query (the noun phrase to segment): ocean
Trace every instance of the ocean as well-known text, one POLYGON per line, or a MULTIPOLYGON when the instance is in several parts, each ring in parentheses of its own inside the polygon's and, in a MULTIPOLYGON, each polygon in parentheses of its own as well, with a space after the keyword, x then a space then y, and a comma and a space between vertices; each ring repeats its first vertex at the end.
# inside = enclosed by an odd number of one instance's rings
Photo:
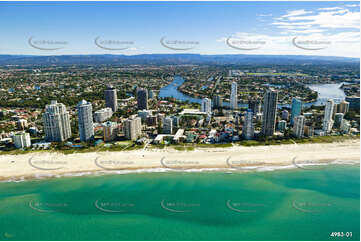
POLYGON ((120 174, 114 175, 91 175, 79 177, 66 177, 18 182, 0 182, 0 240, 223 240, 360 240, 360 167, 353 165, 327 165, 310 169, 293 169, 258 172, 165 172, 120 174))

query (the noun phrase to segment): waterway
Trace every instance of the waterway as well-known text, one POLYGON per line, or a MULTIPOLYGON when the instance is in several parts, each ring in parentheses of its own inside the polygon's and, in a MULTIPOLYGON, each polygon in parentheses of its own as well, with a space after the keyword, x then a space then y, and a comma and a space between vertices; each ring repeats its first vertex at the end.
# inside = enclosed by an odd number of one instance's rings
MULTIPOLYGON (((345 99, 345 93, 340 87, 342 83, 338 84, 318 84, 306 85, 311 89, 318 92, 318 98, 315 102, 305 103, 304 106, 308 107, 312 105, 319 106, 323 106, 328 99, 334 99, 335 102, 338 103, 345 99)), ((180 92, 177 88, 182 85, 185 80, 179 76, 175 76, 174 81, 168 85, 160 89, 159 97, 163 98, 168 97, 172 97, 182 101, 188 101, 194 103, 201 103, 201 99, 191 97, 180 92)), ((223 107, 229 107, 229 102, 223 102, 223 107)), ((248 107, 248 104, 239 104, 238 107, 248 107)), ((280 104, 279 107, 289 107, 289 104, 280 104)))

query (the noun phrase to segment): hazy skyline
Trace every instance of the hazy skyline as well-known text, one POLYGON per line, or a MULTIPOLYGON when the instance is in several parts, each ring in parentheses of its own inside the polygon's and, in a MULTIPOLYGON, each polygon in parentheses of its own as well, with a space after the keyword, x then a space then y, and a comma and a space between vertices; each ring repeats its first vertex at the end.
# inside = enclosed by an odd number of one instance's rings
POLYGON ((56 55, 71 54, 124 54, 128 55, 162 53, 234 54, 309 55, 359 57, 360 49, 360 11, 359 2, 193 2, 39 2, 0 2, 0 21, 3 25, 0 41, 0 54, 56 55), (310 41, 318 41, 319 43, 314 42, 310 46, 310 41))

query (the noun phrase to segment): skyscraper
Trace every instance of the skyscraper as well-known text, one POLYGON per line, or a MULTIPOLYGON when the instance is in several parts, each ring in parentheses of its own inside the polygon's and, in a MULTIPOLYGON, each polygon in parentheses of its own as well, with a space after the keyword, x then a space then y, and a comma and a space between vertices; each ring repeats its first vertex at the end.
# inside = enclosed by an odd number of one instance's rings
POLYGON ((341 132, 345 134, 346 134, 350 132, 351 126, 350 122, 344 119, 343 118, 341 125, 341 132))
POLYGON ((223 101, 221 96, 220 95, 216 95, 213 97, 213 101, 212 103, 214 108, 219 108, 223 106, 223 101))
POLYGON ((231 87, 230 104, 230 108, 232 109, 236 109, 238 108, 237 93, 237 84, 236 82, 232 82, 231 87))
POLYGON ((152 115, 152 111, 150 110, 139 110, 138 113, 138 117, 140 117, 143 122, 145 121, 148 116, 152 115))
POLYGON ((271 136, 274 134, 275 128, 277 109, 277 101, 278 95, 277 91, 273 90, 267 90, 265 95, 264 98, 263 119, 262 126, 262 134, 265 136, 271 136))
POLYGON ((287 110, 283 110, 281 116, 283 121, 284 120, 288 120, 289 116, 289 112, 287 110))
POLYGON ((116 112, 118 108, 117 99, 117 90, 111 85, 109 85, 105 91, 105 97, 106 107, 107 107, 111 108, 113 112, 116 112))
POLYGON ((212 105, 211 107, 211 100, 207 98, 203 98, 201 104, 201 112, 206 112, 207 114, 211 114, 212 110, 211 109, 212 105))
POLYGON ((167 117, 164 119, 163 128, 163 133, 166 134, 172 134, 173 132, 173 123, 171 117, 167 117))
POLYGON ((111 108, 107 107, 108 108, 105 108, 98 110, 94 112, 94 120, 95 122, 100 123, 112 117, 113 112, 111 108))
POLYGON ((126 119, 123 123, 123 128, 124 134, 126 138, 134 141, 138 139, 138 138, 141 134, 141 118, 139 117, 135 117, 137 118, 132 118, 126 119))
POLYGON ((242 135, 246 140, 253 139, 254 135, 254 130, 253 117, 253 113, 251 109, 248 109, 245 118, 245 120, 242 131, 242 135))
POLYGON ((116 122, 112 122, 108 121, 102 124, 103 130, 103 137, 105 142, 110 141, 112 141, 116 139, 118 132, 118 124, 116 122))
POLYGON ((252 109, 253 114, 258 114, 256 113, 260 112, 260 105, 258 100, 254 99, 249 99, 248 102, 248 107, 251 111, 252 109))
POLYGON ((78 126, 79 128, 80 140, 84 142, 89 140, 93 138, 94 136, 93 118, 92 115, 92 104, 84 100, 83 100, 78 103, 77 107, 78 115, 78 126))
POLYGON ((278 122, 278 129, 280 132, 284 132, 286 130, 287 126, 287 122, 284 120, 282 120, 278 122))
POLYGON ((339 104, 338 108, 338 112, 341 113, 346 114, 348 112, 349 108, 349 102, 345 101, 343 101, 339 104))
POLYGON ((336 113, 335 116, 335 123, 334 123, 336 128, 340 128, 343 120, 344 114, 342 113, 336 113))
POLYGON ((21 132, 14 135, 13 138, 14 144, 16 148, 23 148, 30 147, 31 145, 31 143, 30 134, 25 132, 21 132))
POLYGON ((358 110, 360 109, 360 97, 354 96, 346 96, 345 99, 345 101, 349 103, 349 109, 358 110))
POLYGON ((302 105, 302 101, 296 98, 293 98, 292 101, 291 117, 290 124, 293 125, 294 123, 294 118, 300 115, 301 115, 302 105))
POLYGON ((331 132, 333 126, 333 122, 332 118, 334 106, 334 101, 331 99, 329 99, 326 104, 325 108, 323 124, 323 131, 325 131, 327 133, 331 132))
POLYGON ((293 135, 298 138, 300 138, 304 136, 304 130, 305 120, 304 116, 300 115, 301 116, 298 116, 294 118, 293 135))
POLYGON ((137 91, 137 102, 138 110, 148 109, 148 93, 147 89, 142 88, 138 88, 137 91))
POLYGON ((48 141, 61 142, 66 140, 70 138, 71 136, 70 116, 66 109, 65 105, 61 103, 57 103, 57 101, 51 101, 52 104, 46 105, 45 111, 43 115, 44 128, 45 136, 45 140, 48 141))
POLYGON ((155 95, 153 90, 149 90, 148 93, 148 95, 150 99, 155 98, 155 95))

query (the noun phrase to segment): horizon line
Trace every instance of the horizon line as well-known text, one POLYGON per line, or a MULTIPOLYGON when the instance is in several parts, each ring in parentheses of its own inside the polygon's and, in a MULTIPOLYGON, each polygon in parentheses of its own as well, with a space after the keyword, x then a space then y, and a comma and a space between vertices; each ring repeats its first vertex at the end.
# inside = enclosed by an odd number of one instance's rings
POLYGON ((95 54, 97 53, 83 54, 4 54, 0 53, 0 56, 16 56, 35 57, 66 56, 87 56, 91 55, 96 56, 106 55, 115 56, 131 56, 152 55, 191 55, 212 56, 241 56, 239 55, 250 56, 292 56, 313 57, 324 57, 343 58, 360 59, 361 57, 340 56, 324 55, 311 55, 289 54, 246 54, 242 53, 238 54, 213 54, 191 53, 154 53, 132 54, 119 54, 107 53, 103 53, 95 54))

